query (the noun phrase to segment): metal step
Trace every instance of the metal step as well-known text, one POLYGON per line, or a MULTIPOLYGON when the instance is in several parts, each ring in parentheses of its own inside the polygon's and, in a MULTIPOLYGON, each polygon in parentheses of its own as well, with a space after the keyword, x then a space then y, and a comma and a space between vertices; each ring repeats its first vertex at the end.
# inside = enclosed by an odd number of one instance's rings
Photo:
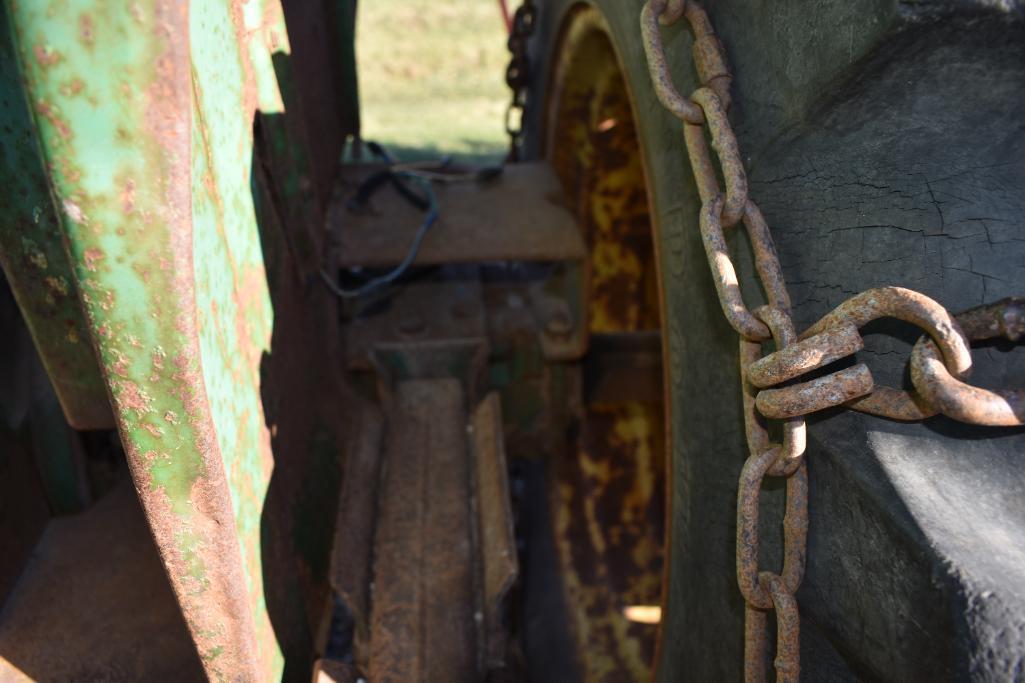
POLYGON ((476 671, 475 582, 472 548, 472 523, 469 489, 470 477, 464 396, 461 384, 457 379, 409 380, 397 384, 393 405, 388 418, 383 477, 374 555, 369 676, 373 681, 474 681, 476 671))
MULTIPOLYGON (((366 524, 369 514, 353 512, 343 499, 334 563, 335 584, 356 622, 355 662, 369 680, 382 683, 478 681, 506 665, 506 640, 501 603, 517 575, 517 567, 498 396, 490 393, 471 413, 463 382, 453 377, 398 380, 387 398, 379 472, 363 457, 349 470, 352 484, 345 490, 378 491, 370 563, 361 560, 359 540, 367 535, 352 528, 366 524), (353 571, 369 564, 369 572, 353 571)), ((373 445, 378 427, 371 427, 367 442, 373 445)))

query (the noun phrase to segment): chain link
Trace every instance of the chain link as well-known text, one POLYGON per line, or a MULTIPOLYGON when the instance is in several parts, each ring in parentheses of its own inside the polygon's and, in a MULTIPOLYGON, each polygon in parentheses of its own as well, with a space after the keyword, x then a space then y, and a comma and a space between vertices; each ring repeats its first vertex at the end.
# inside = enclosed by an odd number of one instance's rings
POLYGON ((523 133, 524 118, 530 74, 530 65, 527 50, 529 39, 533 33, 536 21, 536 8, 531 0, 525 0, 515 13, 508 41, 508 48, 511 54, 511 58, 506 70, 506 83, 512 92, 512 99, 506 111, 505 122, 506 131, 510 138, 510 148, 507 160, 514 162, 522 158, 523 133))
POLYGON ((745 681, 765 681, 768 612, 775 614, 777 640, 774 664, 778 681, 799 680, 799 617, 795 595, 803 579, 808 525, 805 415, 837 405, 896 420, 921 420, 940 413, 964 422, 986 425, 1025 425, 1025 390, 988 391, 964 382, 971 368, 970 343, 1001 337, 1018 344, 1025 335, 1025 299, 1009 299, 953 316, 939 304, 921 293, 898 287, 873 288, 848 299, 798 337, 791 318, 791 304, 769 227, 750 195, 739 147, 727 115, 732 79, 722 47, 703 8, 693 0, 648 0, 640 15, 641 32, 652 84, 660 103, 683 122, 684 138, 701 203, 700 232, 724 316, 740 336, 740 367, 746 435, 750 454, 741 473, 737 509, 737 581, 745 602, 745 681), (911 353, 912 392, 878 385, 863 362, 804 382, 793 382, 803 375, 855 354, 865 347, 858 328, 883 316, 910 322, 925 331, 911 353), (759 497, 766 476, 787 478, 784 521, 784 562, 780 574, 759 570, 759 497), (686 17, 694 37, 693 56, 700 85, 688 100, 674 86, 661 40, 660 27, 669 25, 686 17), (769 304, 751 311, 744 302, 724 231, 742 222, 750 238, 757 276, 769 304), (782 444, 771 442, 765 419, 784 419, 782 444), (762 342, 773 339, 777 350, 762 358, 762 342), (705 128, 719 162, 717 172, 706 137, 705 128))
MULTIPOLYGON (((988 390, 968 385, 949 370, 945 351, 938 341, 923 335, 915 345, 910 360, 912 382, 921 401, 933 409, 959 421, 988 426, 1017 426, 1025 423, 1025 390, 1017 389, 988 390)), ((1014 297, 975 308, 956 316, 957 322, 970 342, 978 342, 1001 337, 1013 343, 1020 342, 1025 332, 1025 299, 1014 297)))

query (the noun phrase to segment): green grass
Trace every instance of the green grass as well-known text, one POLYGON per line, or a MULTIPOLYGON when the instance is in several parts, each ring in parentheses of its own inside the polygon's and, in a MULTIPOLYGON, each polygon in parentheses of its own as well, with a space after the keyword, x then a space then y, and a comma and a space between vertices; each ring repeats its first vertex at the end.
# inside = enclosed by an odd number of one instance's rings
POLYGON ((503 80, 508 58, 504 28, 496 0, 373 0, 359 3, 356 42, 363 139, 379 141, 402 160, 432 159, 444 154, 453 154, 460 160, 485 163, 502 159, 508 144, 504 128, 504 112, 511 95, 503 80))

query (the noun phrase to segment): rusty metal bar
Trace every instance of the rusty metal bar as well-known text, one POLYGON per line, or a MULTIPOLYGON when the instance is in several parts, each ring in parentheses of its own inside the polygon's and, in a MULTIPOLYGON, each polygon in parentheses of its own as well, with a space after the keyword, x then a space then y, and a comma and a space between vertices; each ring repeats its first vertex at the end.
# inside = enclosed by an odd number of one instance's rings
POLYGON ((354 652, 361 653, 365 651, 363 645, 369 641, 370 592, 374 526, 379 492, 381 450, 384 434, 384 422, 379 410, 370 404, 358 408, 358 426, 346 450, 346 459, 335 529, 331 566, 331 583, 333 588, 344 601, 352 617, 355 629, 354 640, 354 652))
POLYGON ((783 419, 807 414, 845 403, 867 394, 873 390, 874 384, 871 373, 865 364, 860 363, 852 367, 838 371, 827 376, 781 388, 763 390, 757 395, 756 404, 758 409, 765 417, 783 419))
POLYGON ((748 378, 755 387, 762 388, 777 385, 855 353, 865 346, 856 326, 852 324, 843 324, 797 343, 755 361, 747 368, 748 378))
POLYGON ((471 519, 467 487, 470 477, 467 454, 465 396, 458 378, 399 381, 388 415, 388 433, 374 553, 374 571, 368 675, 371 680, 386 683, 413 681, 471 681, 477 670, 473 562, 470 531, 471 519))
POLYGON ((500 669, 507 664, 508 637, 503 621, 503 602, 518 573, 518 566, 501 419, 501 410, 498 394, 490 393, 474 411, 471 420, 472 440, 476 486, 474 498, 478 516, 478 556, 481 564, 483 615, 479 637, 480 661, 479 670, 483 672, 500 669))

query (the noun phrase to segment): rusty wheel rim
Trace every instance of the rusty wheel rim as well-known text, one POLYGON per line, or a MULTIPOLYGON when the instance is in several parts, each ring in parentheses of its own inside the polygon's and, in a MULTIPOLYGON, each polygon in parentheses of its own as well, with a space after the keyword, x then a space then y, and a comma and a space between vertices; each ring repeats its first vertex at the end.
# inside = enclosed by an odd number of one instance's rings
MULTIPOLYGON (((575 450, 558 472, 559 489, 552 494, 553 516, 560 547, 560 556, 570 612, 585 681, 609 676, 638 681, 651 677, 661 634, 657 624, 648 623, 664 606, 668 515, 668 394, 663 376, 661 403, 624 402, 586 408, 575 450), (596 594, 598 585, 604 587, 604 598, 596 594)), ((566 15, 555 52, 544 112, 545 150, 585 235, 589 249, 590 286, 586 316, 592 336, 657 332, 662 341, 663 367, 667 347, 661 324, 664 309, 657 246, 657 238, 632 99, 608 24, 597 8, 578 6, 566 15)))

